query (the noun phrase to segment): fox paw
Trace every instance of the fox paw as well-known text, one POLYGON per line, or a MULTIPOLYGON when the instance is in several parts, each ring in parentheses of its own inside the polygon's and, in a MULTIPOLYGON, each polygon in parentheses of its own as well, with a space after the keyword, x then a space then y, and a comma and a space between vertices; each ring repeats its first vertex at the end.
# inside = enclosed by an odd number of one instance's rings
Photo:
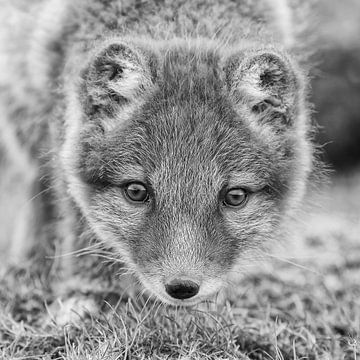
POLYGON ((48 309, 50 320, 58 326, 64 326, 68 324, 78 324, 86 318, 90 316, 98 314, 99 310, 99 307, 94 298, 89 297, 81 296, 75 296, 67 298, 66 300, 58 299, 52 303, 48 309))

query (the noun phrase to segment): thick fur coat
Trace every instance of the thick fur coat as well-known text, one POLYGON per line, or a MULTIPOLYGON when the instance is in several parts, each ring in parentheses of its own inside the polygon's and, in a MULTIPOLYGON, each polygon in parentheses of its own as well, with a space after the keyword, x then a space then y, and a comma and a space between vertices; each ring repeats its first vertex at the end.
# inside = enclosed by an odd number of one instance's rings
MULTIPOLYGON (((65 285, 64 278, 74 280, 76 289, 117 288, 121 281, 118 275, 119 268, 128 269, 150 293, 168 303, 190 305, 210 297, 239 275, 239 269, 272 240, 281 239, 286 223, 303 198, 313 166, 313 149, 307 97, 307 79, 304 68, 306 44, 303 25, 308 4, 288 4, 285 0, 239 1, 145 1, 99 0, 15 2, 4 1, 3 28, 0 39, 1 67, 7 70, 0 75, 1 106, 0 139, 4 178, 2 186, 19 195, 13 201, 14 221, 7 221, 6 237, 12 239, 12 256, 15 260, 34 253, 41 263, 50 253, 57 260, 50 263, 58 281, 65 285), (166 286, 175 279, 197 284, 198 293, 188 299, 172 298, 166 286), (132 202, 127 196, 128 184, 142 185, 147 191, 146 202, 132 202), (227 201, 229 190, 241 190, 244 202, 230 207, 227 201)), ((75 287, 65 286, 64 293, 72 293, 75 287)))

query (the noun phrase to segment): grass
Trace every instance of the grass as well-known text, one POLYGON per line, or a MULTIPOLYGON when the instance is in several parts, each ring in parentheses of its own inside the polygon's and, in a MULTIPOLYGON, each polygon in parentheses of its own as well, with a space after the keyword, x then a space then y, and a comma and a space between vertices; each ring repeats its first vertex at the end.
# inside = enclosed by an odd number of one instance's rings
POLYGON ((360 359, 360 175, 347 179, 338 179, 330 189, 322 210, 316 211, 305 225, 302 235, 303 241, 290 245, 283 253, 249 274, 239 285, 223 306, 209 305, 208 309, 188 309, 167 307, 145 300, 124 300, 115 305, 105 304, 103 313, 97 317, 88 317, 79 324, 60 327, 53 323, 45 323, 47 312, 46 305, 54 300, 50 290, 43 288, 41 278, 31 277, 26 267, 10 270, 0 281, 0 359, 64 359, 71 360, 98 359, 112 360, 119 359, 315 359, 323 360, 360 359))

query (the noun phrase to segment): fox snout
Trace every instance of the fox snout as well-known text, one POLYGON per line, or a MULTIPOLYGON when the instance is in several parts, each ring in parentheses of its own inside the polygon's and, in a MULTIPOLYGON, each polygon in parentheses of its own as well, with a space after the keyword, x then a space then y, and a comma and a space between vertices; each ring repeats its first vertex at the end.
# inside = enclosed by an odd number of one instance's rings
POLYGON ((225 244, 219 237, 216 239, 206 235, 206 229, 202 229, 193 221, 182 219, 181 224, 166 227, 161 230, 159 224, 154 223, 153 231, 149 231, 146 242, 142 243, 141 249, 135 256, 139 263, 138 269, 141 274, 140 279, 147 289, 167 303, 175 305, 192 305, 216 294, 223 286, 225 282, 222 276, 226 274, 226 264, 220 264, 224 258, 225 244))
POLYGON ((140 277, 144 286, 149 290, 149 292, 155 295, 166 303, 174 305, 193 305, 202 301, 216 294, 224 285, 221 279, 211 275, 209 275, 207 269, 204 269, 203 273, 194 274, 193 272, 189 271, 188 272, 184 271, 181 273, 175 275, 165 276, 152 275, 147 272, 140 277))

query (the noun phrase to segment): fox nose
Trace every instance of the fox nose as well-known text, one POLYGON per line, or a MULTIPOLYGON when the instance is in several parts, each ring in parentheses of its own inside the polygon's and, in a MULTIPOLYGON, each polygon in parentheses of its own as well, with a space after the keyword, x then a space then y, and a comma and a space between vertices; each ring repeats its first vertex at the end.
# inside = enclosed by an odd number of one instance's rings
POLYGON ((196 295, 199 291, 199 285, 191 280, 175 279, 166 284, 165 286, 166 292, 172 297, 176 299, 187 299, 192 297, 196 295))

